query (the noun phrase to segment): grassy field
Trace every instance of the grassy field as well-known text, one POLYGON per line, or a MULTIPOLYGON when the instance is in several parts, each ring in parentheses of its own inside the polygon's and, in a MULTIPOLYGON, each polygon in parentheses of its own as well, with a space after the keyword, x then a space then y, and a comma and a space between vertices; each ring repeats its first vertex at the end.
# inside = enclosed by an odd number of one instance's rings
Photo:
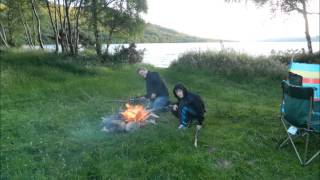
MULTIPOLYGON (((98 66, 86 59, 76 59, 37 52, 10 52, 1 54, 1 172, 0 179, 318 179, 320 175, 320 157, 307 167, 301 167, 290 145, 281 149, 277 148, 278 141, 286 136, 279 119, 279 106, 281 99, 280 79, 271 81, 262 77, 238 80, 204 72, 173 67, 168 69, 157 69, 166 80, 173 100, 171 89, 176 82, 182 82, 193 91, 199 93, 203 98, 207 107, 205 125, 201 133, 198 148, 193 147, 194 127, 183 131, 177 131, 178 121, 168 113, 162 113, 157 125, 149 125, 133 133, 105 134, 100 130, 101 117, 115 112, 120 106, 108 100, 125 99, 131 96, 144 94, 144 81, 134 73, 137 66, 107 67, 98 66)), ((310 150, 317 150, 313 145, 310 150)))

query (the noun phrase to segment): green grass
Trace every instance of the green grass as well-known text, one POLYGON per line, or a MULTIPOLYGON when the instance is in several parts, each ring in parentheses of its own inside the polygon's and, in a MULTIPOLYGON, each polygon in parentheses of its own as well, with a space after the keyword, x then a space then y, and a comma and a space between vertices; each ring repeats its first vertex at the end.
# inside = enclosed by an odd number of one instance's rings
MULTIPOLYGON (((177 131, 178 120, 169 114, 161 114, 157 126, 149 125, 133 133, 107 134, 102 133, 99 128, 102 116, 114 113, 119 106, 107 100, 123 99, 144 93, 144 81, 135 74, 136 66, 125 66, 114 68, 99 66, 87 61, 37 52, 6 52, 1 55, 1 172, 0 179, 259 179, 318 179, 320 175, 320 157, 307 167, 300 166, 292 148, 288 146, 281 149, 276 148, 279 140, 286 136, 279 120, 279 106, 281 97, 280 80, 270 80, 259 77, 249 80, 238 81, 198 70, 179 69, 174 67, 167 69, 157 69, 166 80, 171 91, 175 83, 179 81, 184 83, 193 91, 203 95, 207 108, 205 126, 201 132, 199 146, 196 150, 193 146, 194 127, 183 131, 177 131)), ((315 151, 314 145, 311 150, 315 151)))

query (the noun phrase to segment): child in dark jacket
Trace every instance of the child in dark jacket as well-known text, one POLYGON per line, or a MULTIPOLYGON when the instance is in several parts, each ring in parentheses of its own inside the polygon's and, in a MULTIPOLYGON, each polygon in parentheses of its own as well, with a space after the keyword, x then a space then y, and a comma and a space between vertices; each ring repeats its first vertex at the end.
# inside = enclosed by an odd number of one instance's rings
POLYGON ((178 102, 172 106, 172 112, 175 116, 179 118, 180 123, 178 129, 183 129, 187 127, 191 122, 194 119, 196 119, 198 124, 197 127, 199 129, 201 128, 203 120, 204 120, 204 113, 206 112, 204 104, 200 96, 190 92, 187 89, 183 84, 180 83, 176 84, 173 90, 173 95, 177 98, 178 102))

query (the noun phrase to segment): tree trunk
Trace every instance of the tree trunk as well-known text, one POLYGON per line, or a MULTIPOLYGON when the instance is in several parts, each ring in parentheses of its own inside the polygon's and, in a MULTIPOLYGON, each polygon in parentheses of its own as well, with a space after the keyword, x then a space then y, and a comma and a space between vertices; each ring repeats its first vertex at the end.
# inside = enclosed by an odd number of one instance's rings
POLYGON ((312 46, 312 44, 309 32, 309 27, 307 15, 306 4, 306 2, 302 0, 301 2, 303 6, 303 15, 305 23, 305 32, 307 43, 308 49, 308 53, 311 54, 313 53, 312 46))
POLYGON ((57 11, 57 7, 56 0, 54 0, 53 4, 54 2, 54 22, 56 29, 56 42, 58 45, 58 50, 59 48, 59 38, 60 40, 58 28, 57 11))
POLYGON ((41 49, 44 49, 42 38, 41 33, 41 25, 39 17, 35 7, 35 2, 34 0, 30 0, 32 7, 32 9, 37 21, 37 35, 39 44, 41 49))
POLYGON ((55 53, 58 53, 59 52, 58 37, 57 28, 54 23, 53 20, 51 11, 49 2, 50 1, 46 0, 46 3, 47 7, 50 20, 54 33, 55 43, 55 53))
POLYGON ((1 28, 0 35, 1 39, 6 48, 8 48, 9 47, 6 37, 5 31, 1 22, 0 23, 1 28))
POLYGON ((93 20, 93 25, 95 38, 95 42, 96 52, 98 56, 101 56, 102 52, 101 54, 101 44, 99 35, 98 22, 97 5, 97 0, 92 0, 92 8, 91 6, 92 10, 93 20))
POLYGON ((37 36, 36 25, 35 20, 36 22, 34 13, 32 13, 32 33, 31 38, 32 36, 32 40, 34 43, 33 44, 35 45, 37 41, 37 36))
POLYGON ((25 14, 24 16, 23 10, 20 4, 18 4, 18 8, 20 19, 23 25, 25 31, 25 35, 29 46, 30 48, 34 48, 34 45, 32 37, 30 30, 30 28, 26 19, 25 18, 25 14))
POLYGON ((112 37, 115 27, 116 26, 112 26, 110 30, 109 29, 109 34, 107 42, 107 45, 106 52, 104 53, 108 54, 109 52, 109 48, 111 43, 112 37))
POLYGON ((71 55, 75 55, 73 44, 72 35, 72 29, 70 19, 69 12, 70 4, 68 4, 67 0, 65 0, 65 14, 67 22, 68 28, 68 37, 70 52, 71 55))
MULTIPOLYGON (((6 18, 7 24, 8 36, 5 36, 6 42, 7 42, 9 46, 15 46, 15 44, 13 34, 13 20, 12 16, 13 16, 10 12, 8 13, 7 14, 7 20, 6 18)), ((5 32, 4 30, 3 32, 5 32)), ((6 35, 5 33, 4 35, 6 35)))
POLYGON ((25 36, 27 41, 30 48, 33 48, 29 34, 26 26, 25 22, 21 19, 25 32, 25 36))
MULTIPOLYGON (((61 45, 62 53, 66 53, 67 52, 66 43, 65 37, 66 38, 64 34, 65 34, 64 25, 62 19, 61 9, 61 5, 60 0, 58 0, 58 12, 60 27, 58 31, 59 36, 57 37, 59 37, 59 41, 61 45)), ((58 28, 58 25, 57 26, 58 28)))
POLYGON ((22 15, 22 11, 21 6, 19 6, 19 10, 18 10, 20 19, 25 31, 25 37, 28 44, 31 49, 32 47, 32 45, 30 40, 30 36, 29 36, 27 28, 25 22, 24 16, 22 15))
POLYGON ((71 51, 69 47, 69 39, 67 31, 66 14, 65 16, 66 12, 64 9, 63 13, 64 11, 63 20, 63 33, 65 46, 66 52, 70 54, 70 50, 71 51))
POLYGON ((74 35, 75 33, 75 39, 74 37, 75 44, 74 49, 75 47, 75 54, 78 55, 78 51, 79 35, 79 20, 81 9, 82 4, 83 0, 80 0, 79 6, 76 16, 75 32, 74 35))
POLYGON ((25 22, 26 27, 28 35, 32 48, 34 48, 35 44, 32 37, 30 28, 26 20, 24 20, 25 22))

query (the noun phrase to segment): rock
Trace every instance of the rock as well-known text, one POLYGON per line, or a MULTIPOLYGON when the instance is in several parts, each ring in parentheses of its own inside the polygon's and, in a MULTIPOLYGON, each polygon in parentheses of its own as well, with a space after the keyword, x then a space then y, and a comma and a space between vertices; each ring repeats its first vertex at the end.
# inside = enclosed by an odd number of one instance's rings
POLYGON ((110 129, 108 129, 105 127, 104 127, 100 130, 107 133, 111 132, 108 130, 110 129))
POLYGON ((138 122, 128 122, 125 126, 125 130, 128 132, 132 132, 138 129, 139 129, 140 125, 138 122))
POLYGON ((111 116, 103 117, 102 120, 102 128, 101 130, 107 133, 114 132, 124 132, 125 130, 125 126, 126 126, 125 122, 121 119, 121 116, 117 115, 109 115, 111 116))
POLYGON ((153 124, 156 125, 156 123, 155 119, 150 119, 147 121, 149 124, 153 124))

